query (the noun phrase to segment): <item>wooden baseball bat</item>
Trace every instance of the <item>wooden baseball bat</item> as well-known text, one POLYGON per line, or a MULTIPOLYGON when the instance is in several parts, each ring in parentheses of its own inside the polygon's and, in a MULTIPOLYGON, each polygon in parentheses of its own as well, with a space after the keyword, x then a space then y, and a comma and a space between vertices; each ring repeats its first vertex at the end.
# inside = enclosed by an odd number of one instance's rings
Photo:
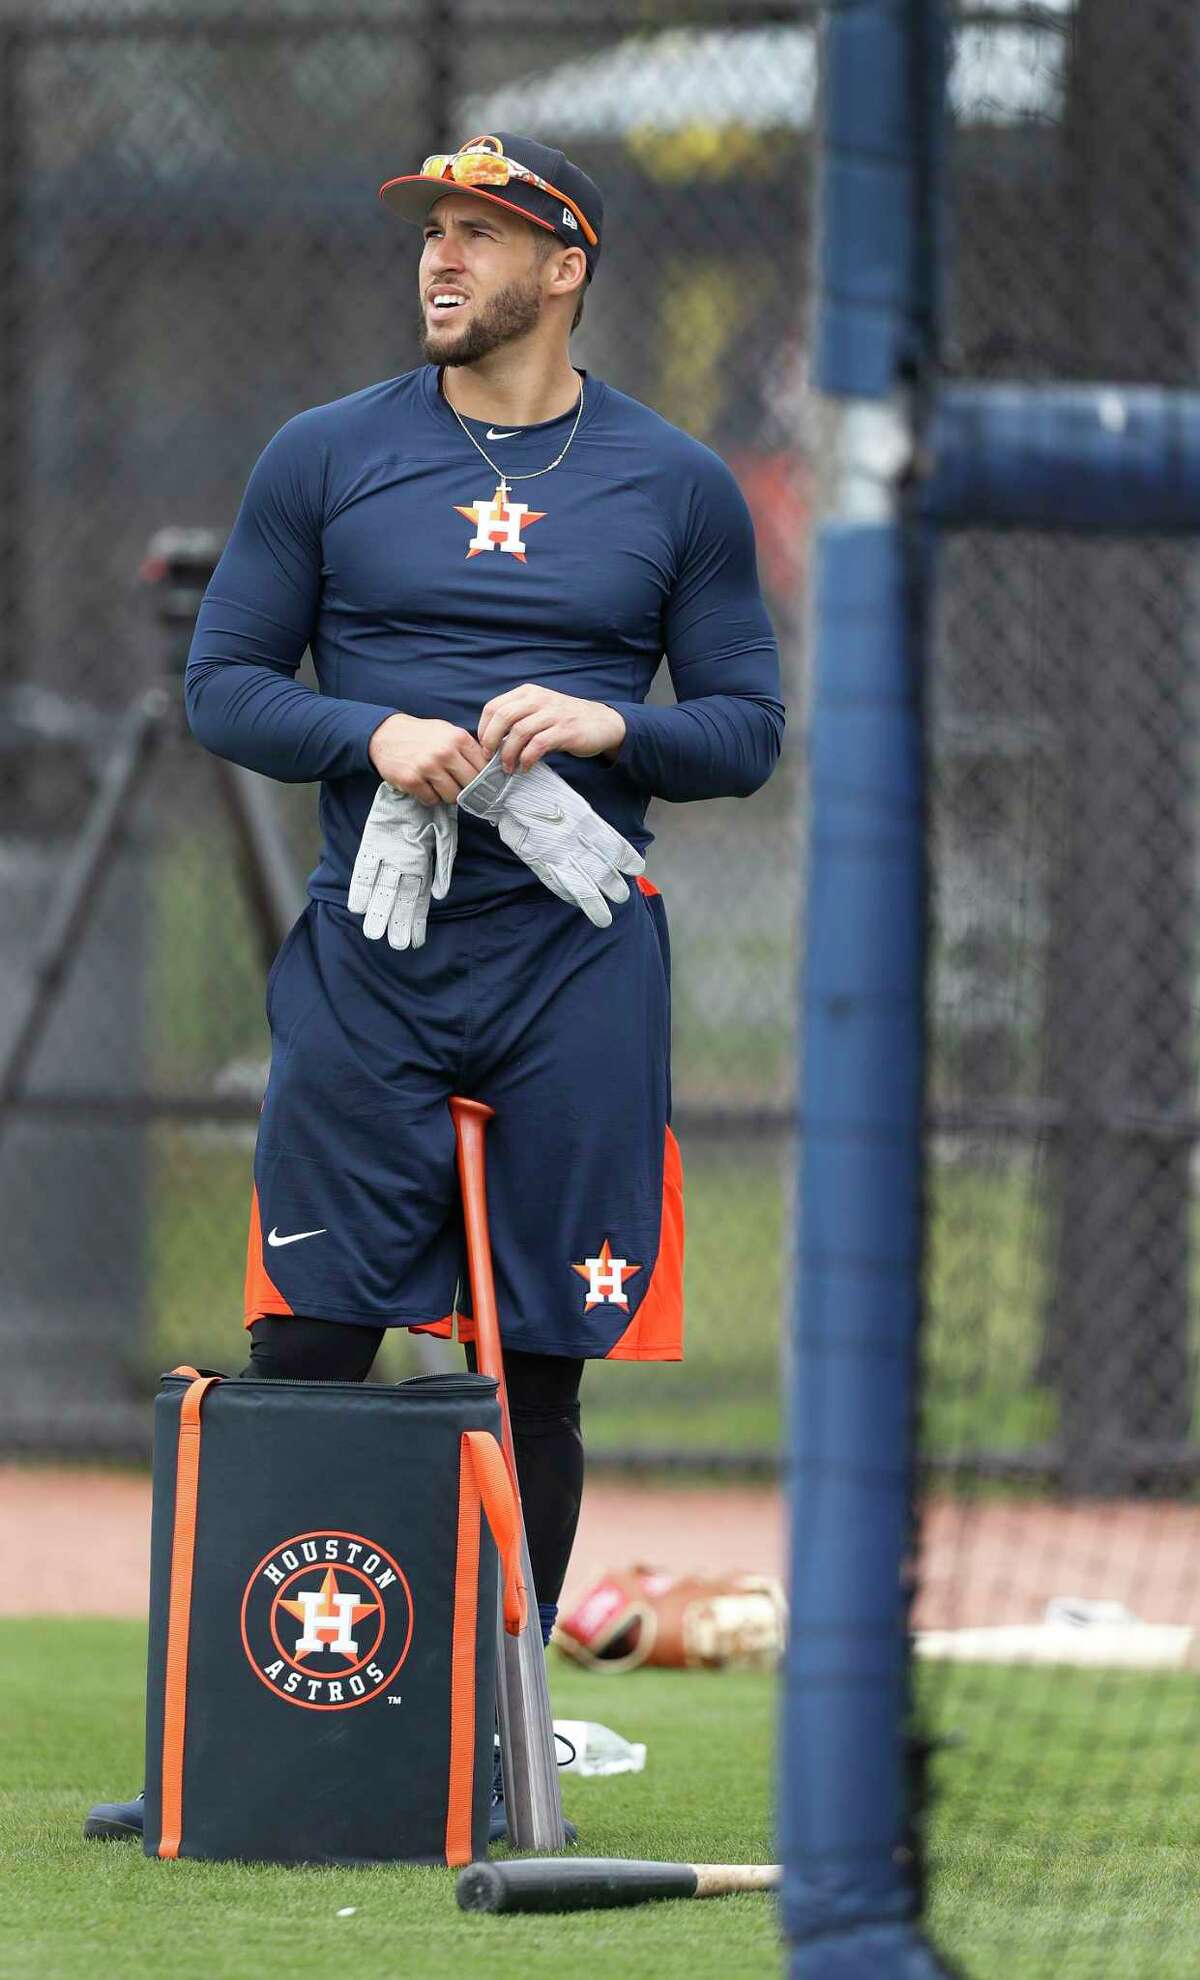
MULTIPOLYGON (((565 1844, 555 1740, 535 1590, 522 1520, 521 1569, 528 1597, 529 1621, 517 1637, 509 1634, 499 1619, 497 1707, 509 1842, 518 1849, 561 1850, 565 1844)), ((497 1381, 502 1421, 502 1442, 519 1502, 519 1490, 503 1363, 488 1226, 484 1143, 487 1124, 495 1110, 479 1102, 455 1095, 449 1103, 455 1130, 479 1371, 497 1381)))
POLYGON ((455 1892, 460 1909, 487 1912, 554 1912, 633 1905, 668 1898, 698 1898, 778 1889, 780 1875, 779 1865, 721 1865, 666 1863, 600 1858, 566 1858, 477 1862, 460 1871, 455 1892))

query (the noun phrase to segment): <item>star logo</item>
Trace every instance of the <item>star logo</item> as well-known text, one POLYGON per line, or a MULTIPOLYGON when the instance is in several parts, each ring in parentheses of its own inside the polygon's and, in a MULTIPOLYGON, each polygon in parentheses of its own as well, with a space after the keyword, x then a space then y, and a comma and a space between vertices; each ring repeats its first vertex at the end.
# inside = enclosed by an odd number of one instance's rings
POLYGON ((602 1303, 611 1303, 628 1311, 629 1302, 624 1290, 625 1281, 641 1271, 643 1266, 613 1255, 610 1240, 606 1235, 598 1255, 586 1258, 580 1263, 572 1263, 571 1270, 587 1281, 588 1289, 585 1312, 602 1303))
POLYGON ((521 532, 543 519, 547 512, 534 512, 527 505, 510 502, 506 485, 502 480, 492 498, 467 505, 455 505, 455 512, 476 526, 467 551, 468 560, 486 551, 500 550, 515 557, 524 564, 526 560, 526 549, 521 532))
POLYGON ((369 1615, 378 1614, 379 1602, 361 1600, 340 1590, 333 1567, 327 1571, 319 1590, 299 1590, 296 1599, 281 1599, 277 1607, 301 1621, 305 1628, 293 1651, 298 1664, 309 1655, 332 1649, 353 1656, 359 1647, 352 1637, 353 1626, 369 1615))

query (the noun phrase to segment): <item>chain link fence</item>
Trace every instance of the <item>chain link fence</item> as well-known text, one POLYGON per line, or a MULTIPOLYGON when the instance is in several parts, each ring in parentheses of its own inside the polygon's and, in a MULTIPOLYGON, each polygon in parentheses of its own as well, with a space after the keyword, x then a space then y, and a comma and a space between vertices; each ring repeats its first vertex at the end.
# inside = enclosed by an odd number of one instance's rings
MULTIPOLYGON (((935 1136, 930 1403, 935 1456, 1019 1473, 1048 1471, 1076 1489, 1119 1490, 1186 1475, 1192 1465, 1191 1170, 1195 1136, 1196 552, 1190 543, 980 533, 951 539, 943 556, 938 661, 931 687, 934 865, 938 931, 930 1105, 935 1136), (962 1363, 939 1385, 937 1328, 954 1312, 978 1369, 975 1403, 955 1427, 945 1412, 968 1388, 962 1363), (983 1303, 966 1324, 963 1292, 971 1285, 983 1303)), ((1042 25, 1025 30, 1030 108, 1008 144, 986 145, 960 126, 956 134, 950 364, 968 377, 1187 385, 1196 375, 1196 24, 1182 3, 1138 11, 1090 0, 1077 8, 1031 9, 1042 25)))
MULTIPOLYGON (((1164 1839, 1194 1840, 1195 1679, 1181 1670, 1200 1617, 1196 1506, 1196 1227, 1197 550, 1194 541, 972 531, 942 544, 934 672, 928 686, 933 914, 920 1564, 915 1601, 918 1719, 935 1752, 928 1900, 936 1940, 972 1975, 1184 1974, 1194 1962, 1194 1926, 1166 1851, 1161 1888, 1148 1895, 1143 1868, 1164 1839)), ((1019 46, 1026 109, 1006 132, 973 127, 956 104, 947 363, 951 375, 1024 384, 1093 381, 1100 420, 1120 424, 1120 395, 1103 382, 1196 387, 1198 18, 1186 0, 1129 9, 1111 0, 993 11, 979 44, 1019 46)))

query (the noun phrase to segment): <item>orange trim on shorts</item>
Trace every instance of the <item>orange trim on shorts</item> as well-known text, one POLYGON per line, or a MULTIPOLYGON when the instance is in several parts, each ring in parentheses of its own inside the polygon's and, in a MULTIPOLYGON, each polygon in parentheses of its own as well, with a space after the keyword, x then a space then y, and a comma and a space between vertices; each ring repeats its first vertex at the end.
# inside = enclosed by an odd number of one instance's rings
MULTIPOLYGON (((184 1745, 185 1741, 190 1621, 199 1479, 201 1407, 206 1391, 222 1377, 214 1375, 194 1378, 182 1399, 178 1435, 165 1676, 161 1777, 161 1821, 158 1857, 176 1859, 181 1845, 184 1745)), ((194 1373, 189 1368, 177 1373, 194 1373)))
POLYGON ((636 883, 639 890, 645 895, 651 897, 660 896, 661 890, 643 874, 637 877, 636 883))
POLYGON ((293 1315, 295 1310, 279 1291, 267 1272, 263 1257, 263 1245, 258 1194, 256 1184, 252 1190, 252 1196, 244 1289, 244 1325, 249 1327, 258 1319, 267 1315, 293 1315))
POLYGON ((456 1316, 460 1322, 459 1340, 474 1339, 473 1323, 452 1312, 436 1321, 425 1323, 409 1323, 408 1332, 432 1335, 449 1340, 455 1339, 454 1328, 456 1316), (465 1333, 460 1330, 464 1324, 471 1329, 471 1333, 465 1333))
POLYGON ((631 1323, 605 1358, 635 1361, 677 1361, 683 1359, 684 1267, 685 1230, 682 1162, 678 1144, 669 1125, 665 1131, 662 1215, 658 1253, 651 1279, 631 1323))

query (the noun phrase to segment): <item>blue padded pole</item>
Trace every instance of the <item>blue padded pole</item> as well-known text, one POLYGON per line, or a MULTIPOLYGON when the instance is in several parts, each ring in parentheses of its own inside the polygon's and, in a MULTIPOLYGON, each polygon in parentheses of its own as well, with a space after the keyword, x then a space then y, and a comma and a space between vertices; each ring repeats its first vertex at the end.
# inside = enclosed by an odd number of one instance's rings
POLYGON ((810 866, 803 1018, 804 1082, 799 1264, 792 1412, 791 1627, 781 1788, 785 1925, 792 1944, 792 1980, 889 1980, 938 1972, 912 1922, 917 1908, 908 1808, 907 1601, 903 1571, 910 1545, 911 1424, 919 1291, 924 957, 923 805, 919 643, 910 609, 910 549, 902 525, 830 525, 820 531, 817 560, 819 648, 812 720, 810 866))
POLYGON ((780 1774, 783 1909, 793 1980, 928 1980, 944 1971, 922 1939, 910 1772, 906 1572, 911 1548, 914 1391, 920 1289, 925 927, 922 677, 928 557, 900 489, 932 355, 937 299, 937 174, 945 67, 943 0, 835 0, 825 12, 818 275, 814 342, 818 386, 845 402, 832 462, 833 512, 817 533, 814 576, 809 866, 803 1011, 798 1264, 791 1398, 791 1619, 780 1774))
POLYGON ((942 146, 946 35, 942 0, 831 0, 824 10, 822 30, 822 114, 819 141, 819 221, 813 327, 814 381, 823 393, 887 398, 901 376, 918 371, 932 343, 940 289, 941 203, 937 195, 942 146))
POLYGON ((921 494, 922 514, 941 525, 1138 534, 1194 534, 1200 530, 1200 392, 1102 383, 1033 386, 962 383, 943 389, 922 450, 927 467, 921 494))

